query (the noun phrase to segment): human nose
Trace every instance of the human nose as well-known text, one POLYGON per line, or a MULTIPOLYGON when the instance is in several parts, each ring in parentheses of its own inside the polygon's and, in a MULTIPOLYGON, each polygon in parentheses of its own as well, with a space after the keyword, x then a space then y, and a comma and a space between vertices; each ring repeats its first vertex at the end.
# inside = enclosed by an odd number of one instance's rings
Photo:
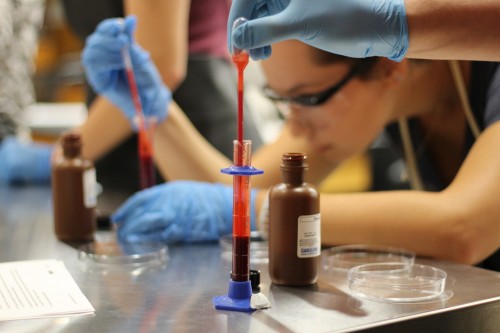
POLYGON ((299 106, 289 105, 289 111, 287 119, 291 129, 293 135, 298 136, 304 136, 309 139, 313 134, 313 130, 309 121, 308 120, 302 107, 299 106))

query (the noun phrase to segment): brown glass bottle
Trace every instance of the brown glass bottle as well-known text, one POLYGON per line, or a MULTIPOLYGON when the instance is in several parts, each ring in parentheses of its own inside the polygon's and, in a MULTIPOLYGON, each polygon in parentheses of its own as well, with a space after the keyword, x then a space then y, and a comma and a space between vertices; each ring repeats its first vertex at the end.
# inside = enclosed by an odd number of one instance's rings
POLYGON ((319 266, 319 257, 321 249, 319 191, 312 185, 304 181, 308 167, 305 154, 299 153, 285 153, 282 158, 281 171, 282 183, 276 185, 271 188, 269 194, 269 271, 272 282, 279 285, 296 286, 310 285, 317 282, 319 266))
POLYGON ((81 157, 81 139, 80 134, 73 132, 63 134, 60 143, 62 147, 63 154, 53 162, 52 169, 52 193, 53 201, 55 233, 58 239, 65 242, 85 242, 93 240, 96 226, 96 176, 94 166, 92 162, 81 157))

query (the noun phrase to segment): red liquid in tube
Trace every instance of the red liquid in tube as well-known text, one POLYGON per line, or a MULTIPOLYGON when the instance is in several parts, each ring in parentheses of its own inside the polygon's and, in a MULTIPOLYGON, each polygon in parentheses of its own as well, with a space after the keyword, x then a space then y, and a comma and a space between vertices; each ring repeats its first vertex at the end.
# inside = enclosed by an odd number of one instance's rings
MULTIPOLYGON (((232 277, 233 281, 237 281, 241 282, 249 280, 250 237, 250 199, 251 191, 250 176, 242 175, 233 175, 233 248, 232 277)), ((240 159, 242 166, 250 166, 251 158, 251 140, 245 140, 242 145, 235 139, 233 155, 236 164, 236 159, 240 159)))
POLYGON ((232 257, 232 275, 231 277, 233 281, 237 281, 242 282, 249 280, 249 272, 250 240, 250 236, 236 236, 233 233, 233 250, 232 257))

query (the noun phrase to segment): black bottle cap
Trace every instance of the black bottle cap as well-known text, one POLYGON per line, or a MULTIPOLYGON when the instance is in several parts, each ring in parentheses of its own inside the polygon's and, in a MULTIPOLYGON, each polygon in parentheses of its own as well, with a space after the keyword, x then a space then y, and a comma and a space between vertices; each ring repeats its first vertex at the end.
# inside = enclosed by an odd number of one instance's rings
POLYGON ((111 217, 109 213, 98 210, 96 214, 96 218, 97 228, 99 230, 112 230, 112 226, 111 217))
POLYGON ((257 292, 260 290, 260 271, 258 270, 250 270, 250 275, 249 277, 251 282, 252 290, 252 291, 257 292))
MULTIPOLYGON (((258 292, 260 289, 260 271, 258 270, 250 270, 249 273, 249 278, 251 283, 251 287, 253 292, 258 292)), ((232 271, 230 271, 230 276, 232 279, 232 271)))

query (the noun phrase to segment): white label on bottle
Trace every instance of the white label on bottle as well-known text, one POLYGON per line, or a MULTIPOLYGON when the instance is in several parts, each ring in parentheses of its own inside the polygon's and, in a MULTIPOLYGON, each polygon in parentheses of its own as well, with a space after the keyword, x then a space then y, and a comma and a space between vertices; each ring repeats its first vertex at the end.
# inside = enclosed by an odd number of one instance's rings
POLYGON ((297 256, 301 258, 315 257, 320 255, 321 243, 321 239, 320 220, 321 222, 320 213, 312 215, 303 215, 298 218, 298 223, 297 256))
POLYGON ((84 191, 83 195, 84 201, 84 206, 87 208, 91 208, 96 207, 97 203, 97 190, 96 173, 95 168, 87 169, 83 174, 83 187, 84 191))

